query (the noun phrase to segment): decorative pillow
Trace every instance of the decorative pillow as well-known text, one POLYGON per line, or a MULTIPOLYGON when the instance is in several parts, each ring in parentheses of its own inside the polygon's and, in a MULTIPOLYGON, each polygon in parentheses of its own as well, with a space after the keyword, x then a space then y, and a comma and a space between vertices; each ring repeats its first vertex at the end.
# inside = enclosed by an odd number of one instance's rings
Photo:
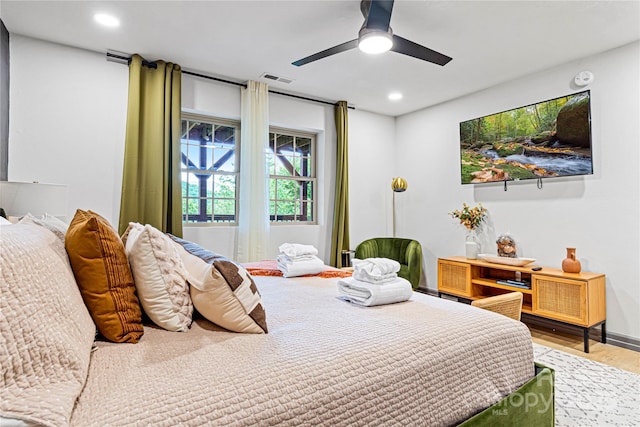
POLYGON ((54 216, 50 215, 46 213, 40 218, 35 217, 31 213, 27 213, 22 219, 21 217, 20 223, 27 222, 33 223, 46 228, 52 232, 64 243, 65 236, 68 228, 68 225, 61 220, 54 216))
POLYGON ((114 342, 127 342, 136 343, 143 334, 142 316, 130 268, 122 241, 108 221, 96 213, 89 211, 77 210, 75 215, 69 226, 65 239, 65 245, 74 274, 85 303, 101 334, 107 339, 114 342))
POLYGON ((191 298, 194 306, 205 318, 218 325, 231 331, 246 333, 267 333, 266 315, 261 301, 261 297, 253 279, 245 269, 232 261, 224 257, 209 251, 194 243, 169 235, 175 241, 187 271, 187 279, 190 285, 191 298))
POLYGON ((170 331, 187 331, 192 321, 193 305, 190 297, 185 268, 175 243, 164 233, 150 225, 142 225, 138 223, 130 223, 123 236, 126 251, 132 271, 136 289, 143 309, 152 321, 157 325, 170 331))
POLYGON ((95 326, 83 301, 75 281, 62 243, 51 233, 42 227, 32 224, 17 224, 10 227, 3 227, 0 236, 0 340, 0 417, 22 420, 31 425, 61 426, 69 424, 74 405, 84 386, 89 366, 91 350, 95 335, 95 326))

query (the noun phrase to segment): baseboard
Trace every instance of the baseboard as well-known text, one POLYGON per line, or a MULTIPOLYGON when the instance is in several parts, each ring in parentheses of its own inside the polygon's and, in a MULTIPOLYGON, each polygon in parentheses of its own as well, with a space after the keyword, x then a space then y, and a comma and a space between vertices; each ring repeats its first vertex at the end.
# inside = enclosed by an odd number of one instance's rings
POLYGON ((640 340, 629 337, 623 335, 612 333, 607 332, 607 344, 609 344, 628 349, 638 352, 640 352, 640 340))
POLYGON ((438 291, 427 288, 422 287, 419 287, 414 291, 438 297, 438 291))
MULTIPOLYGON (((522 320, 528 324, 540 326, 560 332, 575 335, 582 336, 583 332, 582 328, 538 317, 531 316, 523 312, 522 316, 522 320)), ((615 333, 607 332, 606 340, 608 344, 640 352, 640 340, 615 333)), ((590 340, 601 341, 601 327, 599 326, 591 329, 589 333, 590 340)))

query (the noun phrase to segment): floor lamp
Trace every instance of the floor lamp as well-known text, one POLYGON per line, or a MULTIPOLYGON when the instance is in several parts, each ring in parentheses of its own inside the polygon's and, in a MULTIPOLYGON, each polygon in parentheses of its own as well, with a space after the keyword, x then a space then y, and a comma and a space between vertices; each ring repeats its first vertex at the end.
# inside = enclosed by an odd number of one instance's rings
POLYGON ((403 192, 407 190, 408 185, 406 180, 400 177, 396 177, 392 179, 392 185, 391 185, 393 192, 392 208, 393 212, 392 211, 393 223, 393 237, 396 237, 396 219, 395 196, 397 192, 403 192))

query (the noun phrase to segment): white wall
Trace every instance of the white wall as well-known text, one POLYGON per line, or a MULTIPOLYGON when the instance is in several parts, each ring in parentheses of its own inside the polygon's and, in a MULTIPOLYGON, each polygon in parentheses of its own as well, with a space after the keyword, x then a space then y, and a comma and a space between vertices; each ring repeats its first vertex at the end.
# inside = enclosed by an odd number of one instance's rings
MULTIPOLYGON (((350 218, 350 238, 351 248, 355 249, 359 243, 369 238, 378 237, 392 236, 392 197, 391 182, 394 175, 396 151, 395 136, 395 119, 391 117, 363 111, 357 110, 349 110, 349 184, 350 218)), ((398 201, 403 195, 408 193, 404 193, 399 196, 398 201)), ((404 171, 398 173, 403 176, 404 171)))
POLYGON ((106 61, 104 55, 23 37, 12 34, 10 38, 10 110, 8 180, 14 181, 68 184, 68 220, 72 218, 76 208, 90 209, 99 213, 116 225, 119 213, 125 131, 128 70, 126 66, 106 61))
POLYGON ((536 258, 541 265, 559 268, 567 247, 575 247, 583 269, 607 274, 607 328, 609 332, 640 339, 640 227, 640 175, 639 171, 640 111, 640 42, 573 62, 433 107, 397 118, 397 143, 396 170, 407 178, 410 187, 398 204, 398 228, 400 233, 421 240, 425 254, 428 288, 437 289, 437 257, 463 254, 464 228, 446 214, 462 206, 463 202, 474 205, 480 201, 489 211, 490 216, 482 250, 495 253, 495 239, 501 232, 510 232, 517 240, 520 256, 536 258), (544 179, 542 191, 531 181, 509 184, 507 193, 501 184, 460 185, 459 136, 458 125, 462 121, 582 90, 571 84, 574 75, 583 70, 591 70, 596 79, 587 89, 591 89, 594 175, 580 177, 544 179))

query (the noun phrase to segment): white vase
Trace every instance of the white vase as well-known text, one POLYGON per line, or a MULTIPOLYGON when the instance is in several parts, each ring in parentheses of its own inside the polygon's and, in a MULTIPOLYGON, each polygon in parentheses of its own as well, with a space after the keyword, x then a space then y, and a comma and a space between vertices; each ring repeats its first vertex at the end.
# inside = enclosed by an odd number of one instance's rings
POLYGON ((466 236, 465 248, 465 252, 466 258, 471 259, 476 259, 478 254, 480 251, 479 237, 478 236, 477 230, 468 230, 466 236))
POLYGON ((471 241, 467 241, 466 243, 465 241, 465 252, 466 258, 471 259, 476 259, 478 254, 479 249, 479 245, 475 242, 471 241))

